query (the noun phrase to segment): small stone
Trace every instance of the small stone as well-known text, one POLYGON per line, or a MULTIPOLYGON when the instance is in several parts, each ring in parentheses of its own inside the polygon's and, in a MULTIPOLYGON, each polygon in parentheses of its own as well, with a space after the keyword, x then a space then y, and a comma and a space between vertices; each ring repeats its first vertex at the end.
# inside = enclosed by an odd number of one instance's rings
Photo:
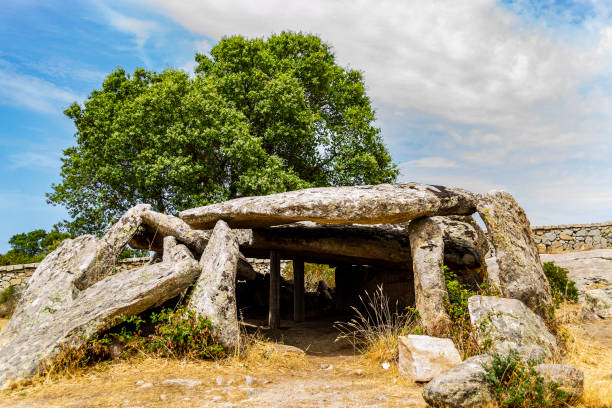
POLYGON ((490 391, 484 376, 486 372, 482 365, 491 363, 491 357, 487 355, 482 355, 466 359, 460 364, 441 374, 424 386, 422 395, 426 402, 433 407, 442 407, 459 408, 496 406, 494 403, 494 398, 490 391))
POLYGON ((164 394, 160 394, 159 397, 160 400, 165 401, 167 398, 168 397, 164 394))
POLYGON ((569 235, 564 232, 561 232, 559 238, 560 236, 560 239, 568 241, 573 241, 574 239, 573 237, 569 235))
POLYGON ((245 383, 247 387, 248 387, 252 386, 254 382, 254 378, 251 376, 247 375, 246 377, 245 375, 245 383))
POLYGON ((189 387, 194 387, 202 384, 202 382, 198 380, 184 379, 167 379, 162 382, 162 383, 168 385, 177 385, 189 387))
POLYGON ((222 386, 224 384, 224 380, 223 377, 219 376, 220 377, 217 377, 215 381, 216 381, 216 385, 218 386, 222 386))
POLYGON ((586 290, 584 293, 583 305, 586 310, 601 318, 612 318, 612 299, 608 295, 603 289, 595 289, 591 290, 586 290))
POLYGON ((388 370, 390 368, 390 364, 388 362, 384 362, 383 364, 382 362, 382 367, 384 370, 388 370))
POLYGON ((259 389, 255 388, 251 388, 247 390, 246 393, 249 396, 253 396, 261 393, 262 391, 259 389))
POLYGON ((320 369, 323 370, 329 370, 333 369, 333 365, 329 364, 321 364, 320 369))
POLYGON ((140 385, 139 388, 146 389, 146 388, 150 388, 152 387, 152 383, 144 383, 140 385))
POLYGON ((399 355, 398 368, 401 375, 415 382, 427 382, 444 372, 461 363, 461 358, 452 341, 453 340, 420 335, 399 336, 399 355))
POLYGON ((388 399, 388 397, 384 395, 380 395, 374 398, 379 401, 384 401, 388 399))

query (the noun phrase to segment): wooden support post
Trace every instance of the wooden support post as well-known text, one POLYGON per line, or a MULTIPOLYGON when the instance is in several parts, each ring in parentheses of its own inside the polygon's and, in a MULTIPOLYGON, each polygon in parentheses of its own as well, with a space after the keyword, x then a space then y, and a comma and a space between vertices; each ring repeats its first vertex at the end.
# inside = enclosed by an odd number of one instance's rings
POLYGON ((293 262, 294 288, 294 322, 300 322, 304 321, 305 312, 304 303, 304 294, 305 290, 304 285, 304 263, 303 259, 294 259, 293 262))
POLYGON ((270 328, 275 329, 280 328, 280 259, 278 251, 271 250, 270 253, 270 277, 269 300, 269 317, 268 322, 270 328))

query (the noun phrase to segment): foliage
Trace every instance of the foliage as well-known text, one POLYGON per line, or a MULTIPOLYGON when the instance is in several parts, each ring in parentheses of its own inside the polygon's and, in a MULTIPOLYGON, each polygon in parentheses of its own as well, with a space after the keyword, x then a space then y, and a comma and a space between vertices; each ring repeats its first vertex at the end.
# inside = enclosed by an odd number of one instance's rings
POLYGON ((14 235, 8 240, 12 248, 5 254, 0 254, 0 265, 10 265, 32 263, 40 262, 45 256, 59 246, 63 240, 70 237, 70 235, 54 229, 48 232, 42 229, 38 229, 26 233, 22 233, 14 235))
POLYGON ((552 292, 556 305, 558 305, 564 301, 569 301, 578 302, 578 291, 575 286, 575 282, 568 278, 568 270, 554 264, 554 262, 547 262, 543 264, 544 272, 550 284, 552 292))
POLYGON ((336 322, 334 325, 340 332, 335 341, 346 340, 367 358, 377 362, 394 361, 398 359, 398 336, 413 334, 423 334, 420 324, 420 315, 416 309, 409 307, 404 311, 400 312, 396 304, 394 309, 389 303, 389 298, 384 294, 382 285, 371 295, 366 290, 364 296, 359 296, 362 308, 351 307, 355 314, 354 318, 347 322, 336 322))
POLYGON ((124 318, 121 325, 109 332, 90 340, 84 348, 76 351, 72 350, 67 351, 72 358, 63 358, 68 362, 80 366, 88 365, 110 359, 113 355, 112 351, 113 347, 120 347, 121 357, 126 358, 138 355, 152 355, 160 357, 204 359, 225 357, 224 349, 213 340, 211 331, 212 327, 211 321, 192 311, 179 308, 175 309, 163 309, 158 313, 152 313, 147 320, 137 316, 124 318), (147 335, 143 327, 153 324, 153 332, 147 335))
MULTIPOLYGON (((306 292, 313 292, 317 291, 319 281, 323 281, 330 287, 335 287, 335 269, 325 264, 304 263, 304 284, 306 292)), ((289 280, 293 280, 293 262, 289 262, 282 272, 283 277, 289 280)))
POLYGON ((64 112, 76 125, 76 145, 64 151, 61 183, 53 186, 47 197, 51 204, 65 206, 74 220, 61 225, 73 233, 98 232, 115 217, 137 203, 148 202, 159 212, 173 213, 186 208, 213 203, 241 196, 267 194, 312 186, 347 185, 395 181, 398 172, 382 142, 379 130, 373 124, 375 117, 360 72, 338 66, 329 46, 316 36, 286 32, 266 38, 246 39, 240 36, 224 38, 211 51, 210 56, 196 55, 197 66, 195 78, 179 70, 168 69, 158 73, 138 68, 130 76, 120 67, 107 76, 100 89, 94 90, 82 106, 75 103, 64 112))
POLYGON ((463 359, 480 354, 488 347, 488 342, 481 346, 476 338, 476 334, 472 327, 468 306, 468 299, 475 295, 495 295, 494 291, 486 284, 481 285, 478 291, 472 291, 466 288, 458 279, 457 275, 446 266, 442 265, 448 296, 445 300, 445 306, 451 320, 451 325, 448 337, 452 339, 463 359))
POLYGON ((10 285, 0 293, 0 304, 3 304, 10 300, 15 294, 17 290, 15 285, 10 285))
POLYGON ((564 406, 569 394, 560 389, 558 383, 552 382, 546 383, 544 379, 534 368, 536 363, 532 361, 524 362, 514 350, 504 356, 495 353, 490 365, 482 365, 486 372, 484 377, 500 406, 510 408, 537 407, 557 407, 564 406))

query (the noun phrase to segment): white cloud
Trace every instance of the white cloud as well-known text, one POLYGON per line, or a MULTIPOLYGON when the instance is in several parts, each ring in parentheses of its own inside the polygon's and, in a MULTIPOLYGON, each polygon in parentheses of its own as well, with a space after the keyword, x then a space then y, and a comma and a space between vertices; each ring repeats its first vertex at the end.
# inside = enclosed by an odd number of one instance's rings
POLYGON ((9 155, 9 167, 13 170, 23 168, 44 168, 57 170, 61 166, 60 152, 56 150, 51 150, 48 152, 37 152, 31 151, 13 154, 9 155))
POLYGON ((400 167, 413 167, 436 168, 454 168, 458 167, 456 162, 443 157, 424 157, 422 158, 406 162, 400 164, 400 167))
POLYGON ((29 75, 20 74, 12 70, 0 66, 0 104, 16 107, 21 107, 45 113, 60 113, 72 103, 81 99, 81 97, 70 90, 56 86, 52 83, 36 77, 29 75))

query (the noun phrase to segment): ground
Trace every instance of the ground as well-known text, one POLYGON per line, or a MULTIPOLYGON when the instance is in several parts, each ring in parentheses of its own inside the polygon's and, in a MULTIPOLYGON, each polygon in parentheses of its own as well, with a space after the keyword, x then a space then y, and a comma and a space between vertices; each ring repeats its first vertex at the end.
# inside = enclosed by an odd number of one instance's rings
POLYGON ((147 358, 109 364, 87 369, 74 375, 37 381, 33 384, 6 391, 0 395, 0 407, 246 407, 426 407, 421 395, 422 386, 409 383, 399 377, 394 363, 385 371, 381 365, 364 362, 347 343, 334 342, 338 332, 333 326, 333 319, 297 324, 283 320, 284 330, 262 333, 268 338, 306 350, 306 356, 279 353, 272 347, 257 348, 245 359, 215 362, 208 361, 194 362, 147 358), (166 379, 185 379, 202 381, 201 385, 193 387, 162 384, 166 379), (246 386, 245 376, 254 377, 253 386, 246 386))
MULTIPOLYGON (((199 407, 426 407, 421 395, 422 385, 412 384, 401 378, 394 363, 386 370, 380 365, 357 355, 348 344, 334 341, 339 332, 333 327, 334 318, 297 324, 289 321, 282 321, 283 329, 275 331, 261 331, 256 342, 245 357, 219 361, 183 361, 153 358, 142 358, 99 365, 72 373, 40 378, 31 383, 0 392, 0 407, 199 407), (295 346, 307 352, 305 356, 284 352, 275 346, 276 342, 295 346), (163 383, 170 379, 196 380, 202 383, 192 387, 163 383), (253 377, 253 384, 246 386, 246 376, 253 377)), ((579 405, 586 408, 612 407, 612 320, 579 321, 579 305, 567 305, 557 313, 570 351, 558 361, 577 366, 585 372, 585 395, 579 405)), ((554 260, 558 265, 570 267, 571 276, 582 290, 594 284, 608 286, 612 280, 612 250, 602 255, 592 250, 592 253, 566 254, 542 257, 544 261, 554 260)), ((253 324, 248 330, 253 334, 253 324)), ((0 321, 1 328, 7 321, 0 321)))

